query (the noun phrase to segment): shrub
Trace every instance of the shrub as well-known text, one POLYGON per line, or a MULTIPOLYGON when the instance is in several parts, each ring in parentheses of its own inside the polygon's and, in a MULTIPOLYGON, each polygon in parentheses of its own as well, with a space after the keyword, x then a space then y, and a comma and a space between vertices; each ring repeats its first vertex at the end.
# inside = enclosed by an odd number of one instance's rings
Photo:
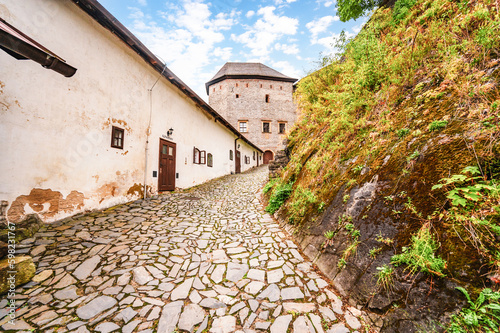
POLYGON ((440 130, 446 127, 448 123, 446 120, 434 120, 429 126, 429 131, 433 131, 440 130))
POLYGON ((404 246, 401 254, 392 256, 391 262, 397 266, 401 264, 407 264, 412 273, 419 271, 432 274, 439 276, 445 276, 442 272, 446 267, 446 261, 435 255, 435 251, 439 248, 439 244, 434 239, 430 231, 430 226, 427 224, 420 229, 416 235, 412 236, 412 243, 409 248, 404 246))
POLYGON ((291 195, 293 183, 285 183, 283 184, 277 185, 270 198, 268 206, 266 208, 266 212, 273 214, 279 209, 288 198, 291 195))
POLYGON ((384 265, 384 266, 375 268, 379 271, 376 273, 377 281, 377 285, 381 285, 382 286, 387 290, 389 290, 392 284, 393 279, 392 274, 394 269, 393 267, 388 265, 384 265))
POLYGON ((456 288, 466 296, 469 306, 471 307, 461 309, 461 312, 456 315, 452 316, 451 322, 447 331, 453 333, 484 332, 499 332, 500 326, 500 307, 499 303, 500 299, 500 292, 493 292, 490 288, 483 289, 475 302, 472 301, 467 291, 461 287, 456 288))

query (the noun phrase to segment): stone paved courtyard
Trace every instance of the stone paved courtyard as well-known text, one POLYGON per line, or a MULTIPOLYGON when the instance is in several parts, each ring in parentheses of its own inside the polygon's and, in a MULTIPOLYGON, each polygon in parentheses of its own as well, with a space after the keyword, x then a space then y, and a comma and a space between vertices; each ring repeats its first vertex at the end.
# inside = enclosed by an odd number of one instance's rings
POLYGON ((259 200, 261 188, 267 180, 267 167, 260 167, 248 173, 224 177, 184 192, 169 193, 144 201, 138 201, 66 220, 44 227, 32 238, 23 241, 18 252, 31 254, 37 267, 37 274, 32 282, 18 289, 16 321, 14 326, 8 323, 5 298, 0 302, 1 328, 7 330, 45 332, 161 332, 298 332, 336 333, 361 331, 361 312, 355 308, 347 306, 331 291, 328 282, 314 271, 310 262, 301 255, 292 240, 264 210, 259 200))

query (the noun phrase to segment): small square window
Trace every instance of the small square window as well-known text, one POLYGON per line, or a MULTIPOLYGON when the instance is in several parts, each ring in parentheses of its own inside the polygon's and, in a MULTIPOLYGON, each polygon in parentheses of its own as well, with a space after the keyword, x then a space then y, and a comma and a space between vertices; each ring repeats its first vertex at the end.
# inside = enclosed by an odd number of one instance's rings
POLYGON ((233 159, 233 152, 231 149, 229 152, 229 157, 232 162, 233 159))
POLYGON ((206 151, 200 151, 200 163, 198 164, 206 164, 206 151))
POLYGON ((239 98, 241 96, 238 94, 236 94, 236 98, 239 98))
POLYGON ((280 90, 283 90, 283 88, 284 87, 280 86, 280 90))
POLYGON ((270 122, 263 122, 262 125, 262 132, 264 133, 268 133, 272 132, 270 130, 270 122))
POLYGON ((264 85, 260 84, 260 88, 264 87, 262 86, 264 85))
POLYGON ((111 147, 122 149, 123 149, 124 143, 124 129, 123 129, 113 126, 112 128, 111 147))
POLYGON ((270 85, 270 89, 273 89, 273 85, 270 85))
POLYGON ((235 87, 239 87, 239 84, 237 83, 236 82, 235 87))
POLYGON ((247 89, 249 86, 249 84, 247 82, 246 85, 247 89))
POLYGON ((268 103, 270 102, 270 97, 267 93, 265 96, 265 102, 268 103))
POLYGON ((239 130, 241 133, 245 133, 248 132, 247 124, 249 124, 245 121, 243 122, 239 122, 239 130))
POLYGON ((286 124, 284 123, 279 123, 279 134, 284 134, 286 131, 286 124))

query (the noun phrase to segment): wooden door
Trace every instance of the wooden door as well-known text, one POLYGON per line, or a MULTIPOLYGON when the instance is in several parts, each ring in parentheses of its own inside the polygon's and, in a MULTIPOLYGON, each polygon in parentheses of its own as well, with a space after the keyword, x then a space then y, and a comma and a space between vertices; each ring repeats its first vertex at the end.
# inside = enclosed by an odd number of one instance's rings
POLYGON ((271 151, 265 151, 264 155, 263 156, 263 164, 269 164, 270 161, 273 160, 273 152, 271 151))
POLYGON ((161 191, 171 191, 175 190, 175 180, 176 172, 175 174, 176 156, 176 144, 162 139, 160 139, 159 163, 158 190, 161 191))
POLYGON ((241 155, 240 151, 236 150, 235 163, 236 168, 235 169, 235 173, 241 173, 241 155))

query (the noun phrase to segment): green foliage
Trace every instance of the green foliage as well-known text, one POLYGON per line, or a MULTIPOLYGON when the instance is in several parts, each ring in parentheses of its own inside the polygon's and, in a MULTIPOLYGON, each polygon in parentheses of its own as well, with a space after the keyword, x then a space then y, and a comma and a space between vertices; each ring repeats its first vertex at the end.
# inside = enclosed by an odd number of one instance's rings
POLYGON ((341 21, 346 22, 352 19, 356 19, 366 14, 370 11, 379 5, 382 1, 372 0, 338 0, 336 4, 337 4, 337 11, 341 21))
POLYGON ((393 10, 393 15, 392 19, 393 24, 399 24, 409 13, 411 8, 415 5, 416 1, 417 0, 397 0, 394 5, 393 10))
POLYGON ((278 178, 274 178, 274 179, 269 180, 269 182, 265 185, 263 189, 263 193, 266 194, 274 187, 279 180, 278 178))
POLYGON ((483 289, 475 301, 473 301, 466 290, 461 287, 456 287, 466 296, 469 306, 469 307, 461 309, 461 312, 453 316, 447 331, 453 333, 486 332, 497 333, 500 329, 500 292, 493 292, 490 288, 483 289))
POLYGON ((404 137, 410 133, 410 129, 406 128, 403 128, 397 131, 397 135, 399 138, 403 138, 404 137))
POLYGON ((410 247, 403 247, 401 254, 392 256, 391 262, 397 266, 402 264, 406 264, 412 273, 419 271, 432 274, 439 276, 444 276, 443 271, 446 267, 446 261, 434 254, 439 247, 439 246, 434 239, 431 233, 428 225, 424 225, 418 232, 417 234, 412 236, 412 242, 410 247))
POLYGON ((311 190, 298 186, 294 192, 292 198, 292 202, 290 205, 290 214, 295 217, 301 218, 304 217, 310 207, 314 206, 318 200, 314 193, 311 190))
POLYGON ((446 120, 436 120, 432 122, 431 123, 428 128, 430 132, 431 131, 435 131, 440 130, 446 127, 448 123, 446 120))
POLYGON ((343 196, 343 202, 344 204, 347 203, 350 197, 350 196, 351 195, 347 194, 343 196))
POLYGON ((379 271, 376 273, 377 281, 377 285, 379 285, 388 290, 390 289, 393 281, 393 276, 392 276, 394 269, 392 266, 388 265, 383 265, 385 266, 375 268, 379 271))
POLYGON ((369 254, 371 258, 375 258, 383 249, 382 247, 377 247, 379 248, 374 248, 370 249, 369 254))
POLYGON ((293 183, 283 183, 276 185, 276 186, 270 198, 268 206, 266 208, 266 212, 273 214, 278 210, 289 197, 292 192, 292 189, 293 183))
POLYGON ((441 179, 439 184, 433 185, 432 190, 445 189, 446 198, 451 201, 452 207, 440 215, 455 226, 453 229, 461 239, 466 239, 478 252, 482 257, 486 257, 492 265, 500 269, 500 257, 496 254, 500 253, 500 246, 495 238, 500 235, 500 227, 496 221, 500 212, 495 209, 499 207, 500 199, 500 187, 496 179, 486 180, 477 166, 470 166, 463 169, 460 174, 455 174, 449 177, 441 179))
POLYGON ((346 265, 347 263, 345 259, 344 258, 340 258, 338 262, 337 268, 338 267, 339 269, 343 269, 346 265))
POLYGON ((334 237, 335 233, 335 231, 331 230, 326 232, 325 231, 324 236, 329 240, 330 240, 334 237))
POLYGON ((449 189, 447 193, 447 198, 451 200, 452 205, 466 207, 471 201, 476 202, 480 201, 484 195, 497 195, 499 189, 496 185, 492 185, 488 182, 482 181, 483 177, 481 176, 471 177, 467 177, 465 173, 469 173, 475 175, 481 174, 478 167, 472 166, 463 169, 461 174, 455 174, 448 178, 444 178, 439 181, 443 184, 433 185, 432 190, 440 189, 444 187, 449 189))

